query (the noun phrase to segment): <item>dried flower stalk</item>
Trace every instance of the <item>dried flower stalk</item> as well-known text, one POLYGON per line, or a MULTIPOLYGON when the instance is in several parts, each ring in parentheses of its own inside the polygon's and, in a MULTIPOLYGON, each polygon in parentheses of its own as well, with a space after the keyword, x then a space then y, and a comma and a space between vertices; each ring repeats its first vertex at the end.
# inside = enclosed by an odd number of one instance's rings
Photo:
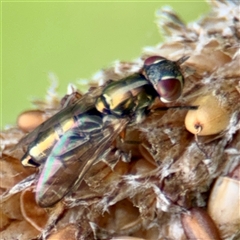
MULTIPOLYGON (((25 149, 13 152, 9 151, 25 133, 26 128, 22 129, 18 127, 1 132, 1 149, 3 153, 1 164, 1 202, 0 209, 1 217, 0 226, 2 239, 96 239, 157 239, 186 240, 188 235, 184 233, 184 229, 195 232, 194 225, 191 221, 182 226, 181 215, 190 214, 195 207, 204 209, 208 208, 208 200, 213 183, 217 178, 226 176, 230 172, 240 163, 240 53, 239 49, 240 35, 240 14, 239 3, 234 1, 218 1, 212 0, 210 3, 212 7, 211 13, 198 21, 185 25, 171 9, 164 8, 157 13, 157 23, 166 36, 166 43, 162 43, 155 47, 144 49, 142 56, 133 63, 123 62, 116 62, 114 67, 101 71, 95 75, 93 81, 105 82, 109 79, 117 80, 140 70, 145 58, 154 55, 160 55, 174 61, 184 56, 191 56, 183 65, 186 82, 183 94, 178 101, 178 105, 190 105, 200 96, 206 95, 215 96, 229 115, 226 126, 218 133, 214 135, 197 136, 197 142, 194 135, 186 130, 184 123, 187 110, 169 110, 165 112, 155 112, 142 123, 127 129, 126 144, 118 142, 119 148, 127 152, 132 151, 132 160, 128 163, 119 160, 113 163, 100 162, 94 165, 85 177, 84 181, 74 195, 70 195, 50 209, 42 209, 34 201, 32 190, 36 178, 32 169, 24 169, 19 161, 25 149), (130 144, 137 140, 140 144, 130 144)), ((233 227, 231 221, 220 226, 218 219, 214 220, 220 235, 221 239, 239 239, 239 217, 237 223, 233 227)), ((50 115, 58 110, 59 103, 52 93, 53 99, 36 103, 42 118, 50 115)), ((215 127, 207 117, 204 122, 210 129, 215 127)), ((163 104, 157 102, 155 107, 163 104)), ((215 198, 216 204, 220 201, 215 198)))

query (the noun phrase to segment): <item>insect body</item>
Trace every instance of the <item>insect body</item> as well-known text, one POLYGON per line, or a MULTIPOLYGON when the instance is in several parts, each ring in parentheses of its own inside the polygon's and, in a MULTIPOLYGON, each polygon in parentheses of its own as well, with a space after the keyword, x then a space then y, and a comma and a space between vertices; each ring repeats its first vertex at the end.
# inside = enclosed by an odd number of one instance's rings
POLYGON ((119 81, 113 82, 104 88, 101 96, 97 98, 96 104, 96 108, 101 112, 105 114, 110 114, 119 117, 129 117, 135 120, 139 120, 145 115, 147 110, 154 100, 158 95, 156 91, 155 91, 150 83, 145 79, 143 75, 139 74, 135 74, 119 81))
MULTIPOLYGON (((162 91, 161 86, 166 87, 160 83, 164 79, 164 74, 159 76, 159 65, 154 63, 150 64, 153 58, 160 58, 158 57, 151 57, 145 61, 143 70, 145 77, 139 73, 133 75, 115 82, 111 82, 105 86, 94 90, 88 93, 75 103, 68 106, 49 119, 20 141, 19 146, 28 145, 27 151, 22 159, 22 164, 26 166, 40 166, 41 170, 36 189, 36 200, 41 207, 48 207, 53 205, 64 197, 68 193, 78 187, 89 168, 109 149, 111 144, 117 137, 122 130, 130 123, 140 122, 144 116, 148 113, 149 108, 159 93, 165 92, 164 99, 174 100, 180 96, 177 94, 171 94, 168 98, 166 91, 173 92, 181 92, 183 83, 179 84, 166 84, 169 86, 162 91), (170 90, 172 85, 175 90, 170 90), (154 73, 158 76, 154 78, 154 73)), ((170 69, 164 73, 170 74, 170 69)), ((167 65, 168 69, 173 68, 167 65)), ((163 66, 160 70, 163 71, 163 66)))

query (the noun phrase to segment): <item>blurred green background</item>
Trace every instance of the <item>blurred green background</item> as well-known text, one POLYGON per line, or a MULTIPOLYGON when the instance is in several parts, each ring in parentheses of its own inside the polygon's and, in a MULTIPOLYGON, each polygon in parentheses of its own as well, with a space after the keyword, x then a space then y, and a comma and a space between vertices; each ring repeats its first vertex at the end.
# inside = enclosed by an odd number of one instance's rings
POLYGON ((155 22, 155 11, 163 6, 168 5, 177 11, 184 21, 192 21, 196 19, 203 13, 208 13, 209 5, 203 1, 192 1, 131 2, 118 1, 106 2, 12 2, 2 2, 2 59, 1 100, 1 130, 7 124, 14 124, 19 113, 32 107, 30 101, 33 97, 44 98, 50 83, 48 76, 48 72, 54 72, 59 79, 59 90, 60 96, 65 94, 68 82, 75 82, 79 79, 89 79, 96 71, 109 66, 115 59, 130 61, 140 55, 143 47, 156 45, 162 41, 155 22))

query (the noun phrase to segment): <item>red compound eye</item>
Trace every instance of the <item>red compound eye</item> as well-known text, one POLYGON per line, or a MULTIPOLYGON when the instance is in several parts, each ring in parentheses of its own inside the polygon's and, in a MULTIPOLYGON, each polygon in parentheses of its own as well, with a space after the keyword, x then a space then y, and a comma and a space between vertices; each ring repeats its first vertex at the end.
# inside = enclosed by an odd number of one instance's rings
POLYGON ((153 56, 148 58, 144 61, 144 65, 147 66, 154 64, 160 61, 166 59, 160 56, 153 56))
POLYGON ((164 102, 169 102, 177 100, 180 96, 182 92, 182 85, 180 80, 175 78, 170 78, 168 79, 162 80, 158 82, 157 86, 157 90, 160 96, 161 96, 161 100, 164 102))

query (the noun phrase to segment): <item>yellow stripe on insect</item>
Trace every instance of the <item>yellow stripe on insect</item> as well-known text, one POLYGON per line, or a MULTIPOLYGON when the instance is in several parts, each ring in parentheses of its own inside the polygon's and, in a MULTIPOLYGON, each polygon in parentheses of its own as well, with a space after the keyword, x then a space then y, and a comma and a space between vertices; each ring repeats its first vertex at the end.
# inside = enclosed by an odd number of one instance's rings
MULTIPOLYGON (((74 126, 74 119, 72 118, 70 119, 68 119, 57 127, 51 134, 46 135, 46 136, 43 140, 39 142, 33 147, 31 149, 29 152, 30 155, 36 158, 40 156, 43 157, 47 157, 45 154, 46 150, 47 150, 55 144, 65 132, 74 126)), ((26 160, 22 161, 25 162, 26 160)))

